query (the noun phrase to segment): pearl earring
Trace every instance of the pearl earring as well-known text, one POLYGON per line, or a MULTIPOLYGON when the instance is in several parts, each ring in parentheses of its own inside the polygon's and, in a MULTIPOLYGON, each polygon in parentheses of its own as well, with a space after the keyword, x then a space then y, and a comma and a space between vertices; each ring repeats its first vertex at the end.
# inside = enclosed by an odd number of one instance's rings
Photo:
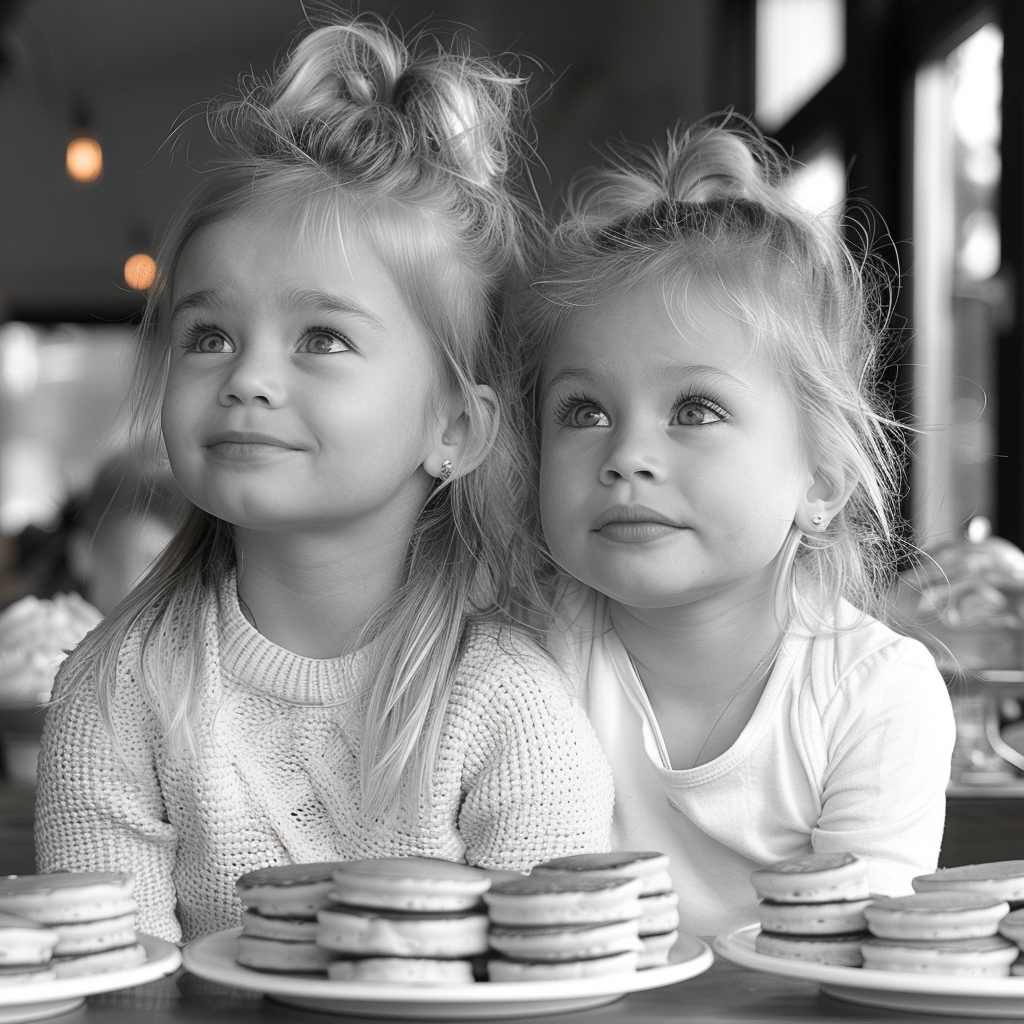
POLYGON ((822 528, 824 518, 821 514, 816 514, 811 517, 810 521, 813 526, 818 529, 822 528))
POLYGON ((440 481, 444 482, 450 479, 453 474, 453 465, 451 460, 446 459, 442 463, 440 468, 439 477, 440 481))

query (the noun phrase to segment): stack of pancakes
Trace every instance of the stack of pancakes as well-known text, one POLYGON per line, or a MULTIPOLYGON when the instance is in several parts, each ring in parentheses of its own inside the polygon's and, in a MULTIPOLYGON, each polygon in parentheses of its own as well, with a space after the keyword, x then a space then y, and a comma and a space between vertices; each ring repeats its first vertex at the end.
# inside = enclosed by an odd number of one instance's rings
MULTIPOLYGON (((132 896, 134 881, 132 874, 119 872, 58 872, 49 874, 0 877, 0 913, 31 921, 57 937, 47 961, 57 978, 75 977, 133 966, 146 961, 145 949, 138 943, 135 928, 136 903, 132 896)), ((20 932, 23 941, 30 938, 22 928, 20 932)))
POLYGON ((641 879, 618 877, 609 872, 596 873, 553 871, 535 873, 528 877, 495 883, 484 895, 491 922, 489 938, 492 955, 488 963, 488 976, 494 983, 591 977, 636 970, 642 946, 639 937, 641 879))
POLYGON ((331 862, 295 865, 282 865, 255 870, 242 876, 236 883, 236 893, 245 909, 242 917, 243 931, 239 940, 238 963, 252 969, 281 973, 325 974, 332 955, 316 944, 318 911, 330 903, 328 895, 333 886, 333 871, 339 864, 331 862))
POLYGON ((488 917, 480 898, 491 885, 490 876, 481 869, 425 856, 343 862, 334 871, 329 906, 319 911, 317 943, 333 957, 327 969, 331 980, 433 984, 469 984, 475 980, 474 961, 487 952, 488 917))
POLYGON ((536 865, 533 869, 533 875, 542 875, 554 872, 572 872, 595 876, 606 874, 623 878, 639 878, 641 882, 640 904, 641 914, 638 923, 638 932, 642 947, 637 964, 639 969, 666 965, 671 948, 678 937, 679 914, 678 909, 678 895, 674 890, 669 870, 669 858, 665 854, 649 851, 622 851, 607 853, 578 855, 558 858, 536 865))
POLYGON ((867 937, 865 909, 870 903, 867 884, 867 863, 852 853, 811 854, 785 860, 754 871, 750 878, 761 901, 761 930, 755 940, 755 949, 763 954, 839 966, 860 967, 863 961, 861 946, 867 937))

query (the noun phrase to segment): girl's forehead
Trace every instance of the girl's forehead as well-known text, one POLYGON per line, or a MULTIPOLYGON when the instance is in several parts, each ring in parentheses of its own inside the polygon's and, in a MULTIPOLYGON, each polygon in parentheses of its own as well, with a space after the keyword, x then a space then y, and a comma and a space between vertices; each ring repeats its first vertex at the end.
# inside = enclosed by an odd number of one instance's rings
POLYGON ((748 322, 741 315, 706 296, 680 293, 655 284, 633 286, 568 310, 543 362, 543 375, 549 377, 567 363, 607 367, 612 373, 619 364, 673 367, 697 364, 719 365, 723 368, 762 363, 763 355, 748 322))

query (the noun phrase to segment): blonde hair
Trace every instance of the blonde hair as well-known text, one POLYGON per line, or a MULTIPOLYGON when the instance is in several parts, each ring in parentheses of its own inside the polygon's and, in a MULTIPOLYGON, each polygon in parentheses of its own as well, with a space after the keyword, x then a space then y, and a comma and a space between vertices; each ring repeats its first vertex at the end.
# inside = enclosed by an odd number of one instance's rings
POLYGON ((545 248, 530 300, 523 306, 521 328, 528 347, 528 381, 534 395, 543 360, 579 308, 635 286, 660 288, 670 315, 698 322, 709 307, 738 321, 778 374, 800 414, 804 437, 824 479, 837 494, 852 486, 849 499, 821 534, 805 535, 794 525, 783 550, 777 590, 778 613, 783 622, 794 612, 812 629, 824 626, 840 597, 884 618, 902 544, 896 522, 903 440, 881 378, 884 320, 875 297, 876 270, 853 256, 836 225, 801 208, 787 189, 788 160, 746 121, 727 114, 669 134, 666 147, 621 155, 612 166, 580 178, 570 190, 566 210, 545 248))
MULTIPOLYGON (((515 404, 504 399, 513 377, 497 337, 503 283, 522 266, 523 236, 532 214, 514 186, 524 105, 522 79, 493 62, 446 50, 424 38, 409 47, 377 19, 356 18, 320 27, 300 41, 274 78, 249 84, 239 98, 213 106, 208 122, 220 154, 171 225, 159 255, 160 277, 152 289, 140 331, 138 364, 131 397, 135 445, 146 450, 160 444, 160 407, 165 385, 170 286, 185 243, 203 226, 230 217, 280 208, 292 212, 297 233, 314 241, 350 227, 375 248, 434 346, 441 377, 461 393, 479 448, 462 454, 468 460, 484 457, 477 469, 434 487, 409 539, 402 583, 387 607, 366 626, 362 640, 372 640, 371 689, 361 750, 363 806, 385 815, 429 805, 431 774, 453 679, 468 627, 483 620, 509 625, 527 614, 515 595, 531 588, 519 550, 531 543, 521 526, 530 486, 516 437, 515 404), (479 397, 477 384, 489 384, 499 396, 499 416, 479 397)), ((233 526, 196 507, 141 585, 82 645, 71 662, 77 680, 94 673, 103 716, 113 732, 110 711, 119 653, 130 631, 145 622, 143 651, 157 651, 174 666, 166 679, 140 666, 143 682, 168 732, 191 743, 202 657, 201 610, 236 560, 233 526), (173 645, 163 626, 172 620, 193 630, 189 643, 173 645)))

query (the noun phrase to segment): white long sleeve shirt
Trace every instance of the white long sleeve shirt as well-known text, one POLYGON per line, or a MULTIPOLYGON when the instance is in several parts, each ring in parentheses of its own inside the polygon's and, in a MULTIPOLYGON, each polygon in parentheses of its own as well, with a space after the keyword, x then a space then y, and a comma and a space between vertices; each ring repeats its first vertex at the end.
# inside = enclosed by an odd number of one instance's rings
POLYGON ((845 605, 834 633, 817 637, 788 631, 755 712, 733 745, 713 761, 688 770, 673 770, 665 759, 658 724, 627 653, 612 626, 606 599, 590 590, 569 595, 563 613, 571 626, 552 632, 549 647, 571 679, 579 680, 580 697, 612 766, 615 785, 612 848, 666 851, 680 900, 681 928, 695 934, 716 934, 758 920, 757 900, 748 876, 757 867, 804 853, 850 851, 868 859, 871 891, 889 895, 911 892, 911 878, 935 869, 944 825, 945 800, 955 729, 948 692, 929 652, 920 644, 845 605))

